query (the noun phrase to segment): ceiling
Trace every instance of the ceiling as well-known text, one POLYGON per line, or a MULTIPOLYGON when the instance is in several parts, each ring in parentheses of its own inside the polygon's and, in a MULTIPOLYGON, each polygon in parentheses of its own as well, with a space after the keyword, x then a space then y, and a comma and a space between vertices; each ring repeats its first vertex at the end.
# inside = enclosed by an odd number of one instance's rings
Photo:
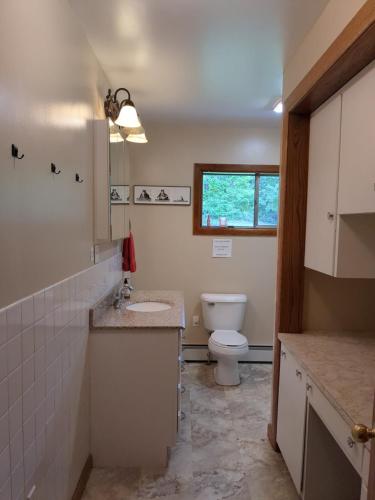
POLYGON ((95 53, 110 81, 113 89, 123 86, 129 88, 142 120, 225 120, 264 123, 277 122, 277 116, 272 111, 273 102, 282 94, 282 70, 286 60, 292 55, 329 0, 69 0, 81 22, 95 53))

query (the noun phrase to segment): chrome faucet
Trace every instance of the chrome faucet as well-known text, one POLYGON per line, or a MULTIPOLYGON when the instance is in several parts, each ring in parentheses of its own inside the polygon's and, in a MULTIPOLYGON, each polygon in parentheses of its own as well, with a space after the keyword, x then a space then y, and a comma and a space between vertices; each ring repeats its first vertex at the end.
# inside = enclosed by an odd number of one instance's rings
POLYGON ((125 278, 122 286, 116 294, 114 298, 113 307, 116 309, 120 309, 125 299, 129 299, 130 298, 130 294, 134 289, 134 287, 129 284, 127 278, 125 278))

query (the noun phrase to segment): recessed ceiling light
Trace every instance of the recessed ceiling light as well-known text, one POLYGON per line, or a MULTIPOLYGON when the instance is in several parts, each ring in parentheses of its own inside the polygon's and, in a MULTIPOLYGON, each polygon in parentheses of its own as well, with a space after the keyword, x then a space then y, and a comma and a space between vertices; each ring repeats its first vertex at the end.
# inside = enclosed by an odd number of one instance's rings
POLYGON ((280 114, 283 112, 283 104, 281 99, 277 101, 274 106, 273 109, 274 112, 280 114))

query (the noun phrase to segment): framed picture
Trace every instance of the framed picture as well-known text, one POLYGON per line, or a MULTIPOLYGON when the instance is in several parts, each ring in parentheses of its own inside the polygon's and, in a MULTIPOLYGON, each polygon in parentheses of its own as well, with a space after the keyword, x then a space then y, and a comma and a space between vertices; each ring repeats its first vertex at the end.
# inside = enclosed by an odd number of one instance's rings
POLYGON ((110 196, 111 204, 115 205, 116 204, 129 204, 130 194, 130 190, 129 185, 111 185, 110 188, 110 196))
POLYGON ((191 186, 160 186, 136 185, 134 188, 134 204, 165 205, 170 205, 189 206, 191 203, 191 186))

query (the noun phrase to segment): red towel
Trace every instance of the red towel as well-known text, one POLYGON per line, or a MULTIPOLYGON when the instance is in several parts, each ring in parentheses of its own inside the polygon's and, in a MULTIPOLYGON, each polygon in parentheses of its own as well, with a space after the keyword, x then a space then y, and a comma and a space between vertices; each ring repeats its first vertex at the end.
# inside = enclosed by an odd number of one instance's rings
POLYGON ((128 237, 123 239, 123 263, 122 268, 125 272, 129 271, 133 273, 136 271, 135 247, 132 233, 130 232, 128 237))

